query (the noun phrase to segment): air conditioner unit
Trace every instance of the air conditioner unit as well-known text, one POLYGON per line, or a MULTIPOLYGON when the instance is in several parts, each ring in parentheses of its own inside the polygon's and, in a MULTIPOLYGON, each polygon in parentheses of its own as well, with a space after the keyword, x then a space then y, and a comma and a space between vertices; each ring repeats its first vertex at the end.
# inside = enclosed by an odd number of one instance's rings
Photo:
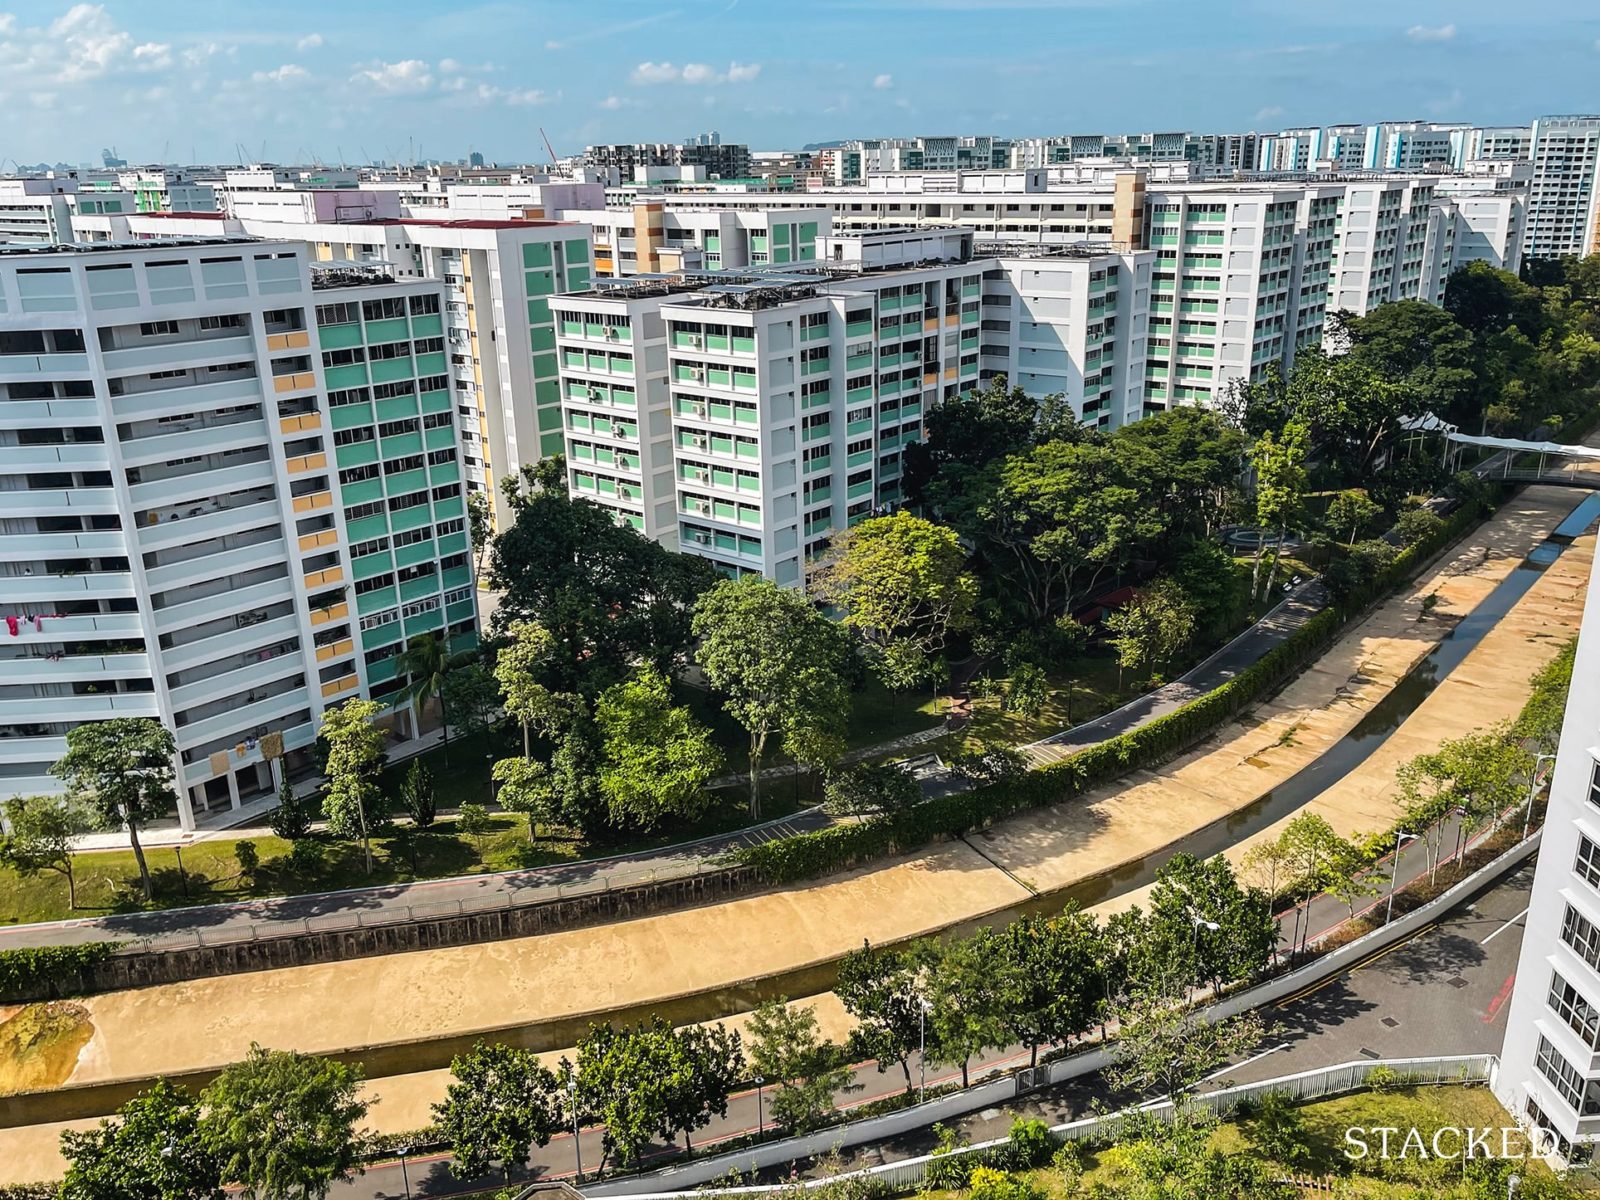
POLYGON ((606 327, 604 335, 607 340, 616 340, 619 335, 618 330, 614 327, 606 327))
POLYGON ((591 401, 601 401, 604 397, 602 391, 594 387, 586 387, 587 398, 591 401))
POLYGON ((704 343, 703 336, 697 333, 688 335, 688 344, 692 347, 698 349, 703 347, 704 343))
POLYGON ((690 375, 692 379, 698 382, 704 382, 706 375, 704 367, 699 366, 695 366, 690 368, 690 375))

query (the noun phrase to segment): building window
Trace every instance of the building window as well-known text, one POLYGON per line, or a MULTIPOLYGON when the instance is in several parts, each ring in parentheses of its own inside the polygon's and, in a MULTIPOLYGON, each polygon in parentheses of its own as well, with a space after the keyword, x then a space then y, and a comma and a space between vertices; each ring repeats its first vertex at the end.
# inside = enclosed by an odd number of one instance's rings
POLYGON ((1592 764, 1591 773, 1591 778, 1588 793, 1588 799, 1590 804, 1600 808, 1600 762, 1592 764))
POLYGON ((178 322, 171 320, 140 323, 140 334, 145 337, 166 336, 173 336, 178 334, 179 330, 178 322))
POLYGON ((1548 1080, 1567 1103, 1582 1117, 1600 1114, 1600 1080, 1586 1080, 1542 1034, 1538 1044, 1535 1061, 1536 1069, 1548 1080))
POLYGON ((1561 939, 1590 966, 1600 972, 1600 930, 1569 904, 1566 908, 1561 930, 1561 939))
POLYGON ((1600 1010, 1595 1007, 1557 972, 1553 972, 1547 1004, 1593 1049, 1600 1049, 1600 1010))

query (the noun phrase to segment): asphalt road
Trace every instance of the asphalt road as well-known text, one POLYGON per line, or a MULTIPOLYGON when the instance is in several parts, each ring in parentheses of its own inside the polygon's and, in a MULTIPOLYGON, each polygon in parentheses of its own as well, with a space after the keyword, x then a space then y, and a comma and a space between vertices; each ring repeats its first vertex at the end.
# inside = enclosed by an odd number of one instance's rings
MULTIPOLYGON (((1404 944, 1332 980, 1269 1014, 1283 1029, 1268 1045, 1281 1048, 1227 1076, 1228 1081, 1246 1082, 1364 1057, 1401 1057, 1497 1051, 1503 1031, 1503 1008, 1521 939, 1520 924, 1505 922, 1525 908, 1532 875, 1531 863, 1508 880, 1404 944)), ((398 1162, 376 1166, 359 1178, 336 1186, 329 1194, 342 1200, 392 1200, 405 1196, 408 1181, 412 1196, 447 1196, 491 1185, 493 1180, 457 1181, 449 1174, 447 1154, 409 1161, 403 1176, 398 1162)), ((1015 1114, 1039 1115, 1054 1123, 1084 1115, 1091 1099, 1107 1100, 1111 1094, 1095 1079, 1034 1095, 1009 1108, 985 1110, 958 1123, 972 1141, 1002 1135, 1015 1114)), ((765 1128, 765 1096, 749 1091, 730 1097, 728 1113, 694 1135, 697 1147, 765 1128)), ((895 1065, 885 1074, 868 1062, 854 1067, 851 1089, 837 1097, 840 1107, 853 1107, 903 1091, 904 1077, 895 1065)), ((524 1178, 571 1177, 577 1165, 570 1133, 535 1151, 524 1178)), ((932 1136, 922 1134, 856 1153, 856 1162, 871 1163, 926 1152, 932 1136)), ((1312 903, 1309 927, 1313 937, 1336 927, 1350 917, 1346 905, 1320 896, 1312 903)), ((969 1074, 973 1083, 994 1069, 1026 1064, 1029 1052, 1018 1046, 975 1058, 969 1074)), ((1397 866, 1402 884, 1425 873, 1428 867, 1419 843, 1408 843, 1397 866)), ((1280 948, 1288 954, 1304 925, 1303 914, 1292 910, 1280 916, 1280 948)), ((584 1129, 579 1145, 586 1172, 600 1163, 601 1130, 584 1129)), ((928 1064, 928 1086, 960 1081, 959 1069, 928 1064)), ((1377 879, 1388 880, 1388 862, 1374 869, 1377 879)), ((1382 908, 1386 894, 1367 900, 1366 907, 1382 908)), ((662 1157, 674 1151, 662 1145, 653 1152, 662 1157)), ((913 1079, 922 1072, 913 1057, 913 1079)))

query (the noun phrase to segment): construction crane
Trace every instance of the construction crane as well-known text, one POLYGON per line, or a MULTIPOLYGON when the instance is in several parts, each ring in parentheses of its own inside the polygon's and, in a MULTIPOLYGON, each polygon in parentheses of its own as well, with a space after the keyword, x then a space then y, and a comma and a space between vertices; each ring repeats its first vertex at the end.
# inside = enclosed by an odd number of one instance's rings
POLYGON ((569 170, 561 164, 543 128, 539 127, 540 135, 550 158, 552 173, 565 178, 570 174, 569 170))

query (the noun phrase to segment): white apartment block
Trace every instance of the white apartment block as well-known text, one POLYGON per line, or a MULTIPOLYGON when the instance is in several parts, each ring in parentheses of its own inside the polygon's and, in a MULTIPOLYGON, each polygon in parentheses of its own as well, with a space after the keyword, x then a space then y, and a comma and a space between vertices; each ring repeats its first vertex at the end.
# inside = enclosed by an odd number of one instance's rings
MULTIPOLYGON (((392 218, 376 221, 356 221, 241 218, 241 227, 251 235, 307 242, 316 261, 387 264, 397 278, 442 279, 447 289, 446 319, 450 375, 460 416, 467 487, 490 498, 497 524, 510 518, 497 481, 562 449, 561 405, 550 300, 559 293, 587 289, 592 269, 589 227, 571 222, 522 219, 450 218, 447 214, 438 218, 392 218)), ((315 194, 284 191, 281 195, 297 198, 315 194)), ((252 202, 243 192, 235 201, 252 202)))
POLYGON ((1142 416, 1145 313, 1153 254, 1084 247, 1011 257, 1006 250, 974 257, 971 234, 952 230, 885 230, 869 235, 820 238, 816 264, 598 281, 594 292, 556 300, 570 487, 653 539, 708 558, 730 573, 757 572, 788 586, 803 585, 806 559, 822 550, 830 534, 899 503, 903 449, 920 438, 927 407, 1002 371, 1034 394, 1064 393, 1085 422, 1108 429, 1142 416))
POLYGON ((80 191, 78 181, 71 178, 40 177, 23 179, 0 179, 0 244, 17 243, 47 245, 74 241, 76 223, 85 215, 123 214, 136 212, 136 197, 130 192, 112 188, 97 188, 80 191))
POLYGON ((1525 255, 1530 258, 1554 258, 1587 255, 1595 250, 1597 205, 1600 201, 1600 116, 1554 116, 1537 118, 1532 125, 1530 154, 1533 170, 1528 209, 1528 227, 1525 255))
POLYGON ((619 277, 684 270, 712 270, 808 262, 816 260, 818 238, 831 232, 831 213, 825 208, 790 207, 779 210, 710 208, 669 210, 658 198, 617 209, 574 210, 567 216, 593 229, 595 275, 603 277, 619 277))
POLYGON ((1600 567, 1598 563, 1590 586, 1549 795, 1549 801, 1495 1085, 1499 1099, 1516 1118, 1551 1135, 1555 1154, 1569 1164, 1590 1163, 1600 1131, 1600 567))

